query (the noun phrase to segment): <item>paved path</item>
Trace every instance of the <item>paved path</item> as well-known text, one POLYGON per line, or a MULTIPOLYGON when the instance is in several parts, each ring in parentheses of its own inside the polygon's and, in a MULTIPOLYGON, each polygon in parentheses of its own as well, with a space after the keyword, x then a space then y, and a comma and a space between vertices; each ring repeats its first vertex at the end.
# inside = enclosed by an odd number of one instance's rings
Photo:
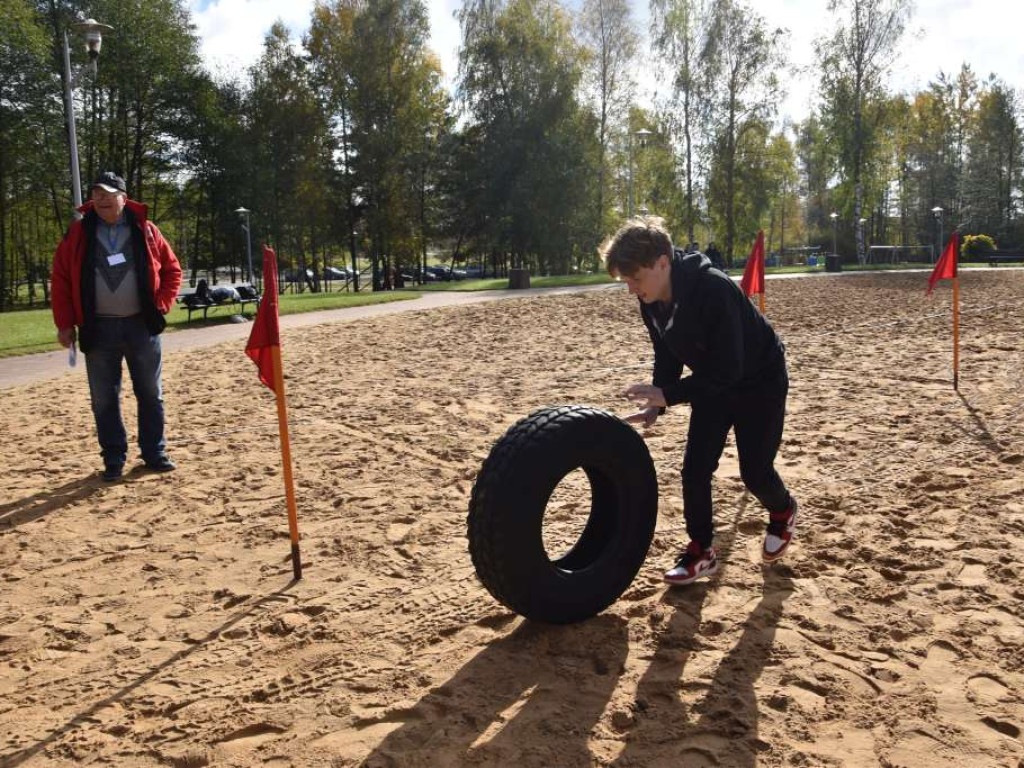
MULTIPOLYGON (((464 292, 445 291, 425 292, 418 298, 378 304, 286 315, 280 318, 280 326, 282 330, 320 324, 342 322, 403 312, 432 309, 506 299, 543 295, 554 295, 612 289, 618 284, 606 284, 549 288, 464 292)), ((84 375, 84 360, 80 354, 77 368, 69 368, 67 350, 49 352, 0 359, 0 389, 55 378, 64 375, 84 375)), ((247 339, 251 331, 251 323, 229 323, 175 331, 162 336, 163 349, 165 353, 206 347, 227 341, 247 339)))

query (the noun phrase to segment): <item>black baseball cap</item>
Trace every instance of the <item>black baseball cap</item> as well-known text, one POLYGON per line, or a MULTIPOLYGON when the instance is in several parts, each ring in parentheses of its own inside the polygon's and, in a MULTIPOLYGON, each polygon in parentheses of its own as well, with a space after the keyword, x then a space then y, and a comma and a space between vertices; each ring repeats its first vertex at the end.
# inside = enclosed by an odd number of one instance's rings
POLYGON ((126 184, 123 178, 110 171, 107 171, 100 174, 90 186, 90 192, 94 187, 99 187, 110 193, 118 193, 127 194, 126 184))

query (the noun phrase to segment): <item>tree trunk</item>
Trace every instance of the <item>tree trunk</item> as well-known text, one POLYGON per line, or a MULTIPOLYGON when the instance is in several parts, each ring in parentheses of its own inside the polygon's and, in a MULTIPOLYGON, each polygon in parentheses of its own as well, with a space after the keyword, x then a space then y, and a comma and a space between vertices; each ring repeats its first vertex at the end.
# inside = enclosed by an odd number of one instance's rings
POLYGON ((779 266, 785 266, 785 231, 786 209, 786 184, 784 180, 782 187, 780 213, 780 234, 779 257, 779 266))
POLYGON ((726 166, 726 255, 728 266, 732 268, 735 239, 735 153, 736 149, 735 102, 735 94, 730 99, 729 116, 727 129, 726 166))
MULTIPOLYGON (((691 98, 690 61, 689 27, 684 34, 684 65, 687 69, 688 77, 683 103, 685 168, 686 186, 686 221, 688 242, 695 242, 695 220, 693 200, 692 144, 691 127, 691 98)), ((689 17, 686 25, 689 25, 689 17)))
POLYGON ((5 161, 3 145, 0 145, 0 312, 5 311, 7 307, 6 303, 7 293, 4 269, 7 257, 7 240, 6 217, 7 210, 6 181, 4 173, 5 161))

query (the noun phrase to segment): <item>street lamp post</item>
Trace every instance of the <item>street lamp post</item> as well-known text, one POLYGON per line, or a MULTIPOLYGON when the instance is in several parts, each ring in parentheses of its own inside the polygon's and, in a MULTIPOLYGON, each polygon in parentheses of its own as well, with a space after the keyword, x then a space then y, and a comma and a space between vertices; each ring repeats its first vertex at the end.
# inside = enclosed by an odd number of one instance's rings
POLYGON ((245 223, 241 225, 246 234, 247 256, 248 261, 249 279, 251 284, 255 285, 255 278, 253 269, 251 243, 250 220, 251 210, 241 207, 234 211, 245 218, 245 223))
POLYGON ((628 202, 628 218, 632 218, 635 206, 634 167, 633 136, 636 136, 640 142, 640 146, 645 146, 647 138, 652 135, 652 132, 646 129, 642 129, 630 133, 629 146, 629 179, 628 202))
POLYGON ((943 217, 944 209, 940 206, 936 206, 930 209, 937 221, 938 233, 938 240, 936 248, 933 254, 933 262, 936 254, 940 254, 943 246, 943 217))
POLYGON ((837 227, 838 213, 833 211, 830 215, 833 225, 833 255, 838 257, 837 250, 837 227))
POLYGON ((357 243, 358 233, 354 228, 350 234, 350 247, 352 266, 352 290, 359 293, 359 275, 358 264, 357 243))
MULTIPOLYGON (((74 213, 76 219, 82 217, 78 210, 83 205, 73 98, 73 76, 71 68, 69 44, 67 30, 63 31, 64 76, 65 104, 67 116, 74 213)), ((99 23, 91 18, 84 21, 75 23, 70 26, 82 33, 90 60, 90 67, 95 77, 98 58, 102 44, 102 33, 114 30, 111 26, 99 23)))

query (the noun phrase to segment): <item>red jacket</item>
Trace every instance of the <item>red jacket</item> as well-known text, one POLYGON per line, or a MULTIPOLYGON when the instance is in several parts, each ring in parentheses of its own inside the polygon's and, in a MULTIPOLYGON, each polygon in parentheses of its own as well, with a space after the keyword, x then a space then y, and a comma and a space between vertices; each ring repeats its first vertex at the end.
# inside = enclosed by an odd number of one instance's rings
MULTIPOLYGON (((55 324, 59 330, 85 325, 82 291, 82 265, 87 249, 83 219, 72 223, 55 253, 51 278, 51 306, 55 324)), ((175 254, 154 223, 148 221, 146 205, 127 199, 125 207, 134 215, 135 224, 144 234, 145 249, 149 267, 146 271, 153 304, 161 314, 166 314, 172 307, 182 280, 182 270, 175 254)), ((85 215, 92 211, 92 201, 84 204, 79 210, 85 215)))

